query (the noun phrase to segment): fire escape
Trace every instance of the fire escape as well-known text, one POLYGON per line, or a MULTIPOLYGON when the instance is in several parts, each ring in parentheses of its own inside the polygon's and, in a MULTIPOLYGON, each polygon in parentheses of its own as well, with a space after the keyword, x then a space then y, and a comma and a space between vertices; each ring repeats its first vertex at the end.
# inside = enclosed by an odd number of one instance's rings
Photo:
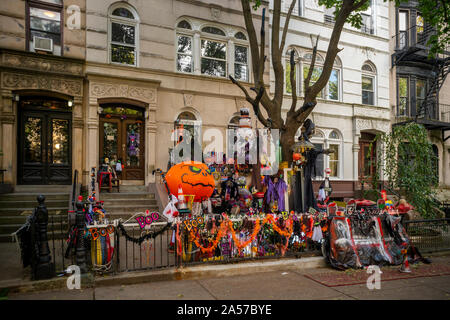
POLYGON ((439 103, 439 93, 450 71, 450 46, 446 47, 443 53, 431 58, 429 56, 429 47, 427 43, 430 38, 435 32, 431 26, 425 25, 422 33, 416 33, 416 25, 405 32, 400 32, 394 37, 397 43, 395 52, 392 55, 392 67, 399 66, 419 67, 431 71, 431 77, 428 82, 428 88, 423 102, 415 108, 411 108, 410 116, 410 120, 395 123, 394 126, 401 125, 409 122, 414 121, 423 125, 429 130, 441 130, 443 142, 450 137, 445 138, 445 132, 450 131, 450 105, 442 104, 439 103))

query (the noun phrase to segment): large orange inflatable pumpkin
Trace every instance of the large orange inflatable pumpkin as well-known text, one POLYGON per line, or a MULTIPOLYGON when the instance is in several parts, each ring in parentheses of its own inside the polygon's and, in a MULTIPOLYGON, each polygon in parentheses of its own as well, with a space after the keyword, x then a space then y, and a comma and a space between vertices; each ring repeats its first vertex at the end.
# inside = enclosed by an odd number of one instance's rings
POLYGON ((170 168, 165 178, 170 191, 173 195, 178 196, 178 187, 181 185, 184 195, 195 195, 194 201, 196 202, 201 201, 204 197, 209 198, 213 193, 215 186, 214 178, 206 164, 195 161, 185 161, 187 162, 182 162, 170 168))

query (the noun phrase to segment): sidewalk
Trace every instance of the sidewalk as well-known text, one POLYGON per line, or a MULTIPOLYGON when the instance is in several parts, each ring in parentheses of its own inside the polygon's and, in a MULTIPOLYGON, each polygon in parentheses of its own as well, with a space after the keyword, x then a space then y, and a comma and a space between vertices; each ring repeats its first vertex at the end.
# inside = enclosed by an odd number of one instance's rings
MULTIPOLYGON (((339 300, 393 299, 450 300, 450 275, 420 276, 420 270, 430 265, 421 265, 412 267, 413 274, 406 279, 383 281, 383 274, 395 271, 399 267, 382 267, 381 288, 377 290, 369 290, 365 284, 359 284, 331 286, 327 283, 323 284, 312 279, 316 276, 326 273, 338 277, 348 274, 365 273, 365 270, 338 271, 327 268, 293 268, 288 265, 279 265, 275 270, 267 271, 256 271, 250 274, 230 275, 225 276, 218 272, 216 276, 206 276, 195 279, 161 281, 137 284, 105 286, 76 290, 70 290, 64 289, 52 291, 29 293, 9 293, 7 300, 39 299, 52 300, 56 299, 105 300, 183 300, 244 299, 254 300, 269 299, 276 300, 280 299, 295 300, 320 300, 324 299, 339 300)), ((434 266, 450 266, 450 256, 431 257, 434 266)), ((364 277, 360 274, 358 278, 364 277)), ((399 272, 399 276, 404 275, 399 272)))

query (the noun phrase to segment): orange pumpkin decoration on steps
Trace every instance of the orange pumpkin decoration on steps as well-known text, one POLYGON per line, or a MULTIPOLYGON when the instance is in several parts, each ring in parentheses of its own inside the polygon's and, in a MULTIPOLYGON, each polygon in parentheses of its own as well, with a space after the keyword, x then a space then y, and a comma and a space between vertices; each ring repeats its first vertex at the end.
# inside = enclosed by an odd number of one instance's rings
POLYGON ((165 177, 169 190, 173 195, 178 196, 178 188, 180 184, 184 195, 195 195, 194 201, 198 202, 205 198, 209 198, 213 193, 215 186, 214 178, 206 164, 195 161, 184 161, 170 168, 165 177))

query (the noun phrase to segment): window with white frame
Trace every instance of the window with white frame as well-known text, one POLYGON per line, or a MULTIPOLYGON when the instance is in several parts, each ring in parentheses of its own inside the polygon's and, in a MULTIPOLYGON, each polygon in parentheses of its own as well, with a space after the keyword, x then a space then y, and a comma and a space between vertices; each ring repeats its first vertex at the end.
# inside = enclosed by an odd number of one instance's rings
MULTIPOLYGON (((324 60, 320 54, 317 54, 316 57, 315 64, 311 77, 309 85, 311 86, 315 84, 319 78, 321 74, 322 73, 324 60)), ((303 58, 304 58, 303 69, 303 79, 306 79, 308 75, 310 69, 310 65, 312 60, 312 53, 306 53, 303 58)), ((322 90, 320 94, 318 96, 319 98, 323 98, 327 95, 325 95, 325 90, 322 90)))
POLYGON ((215 77, 226 77, 230 74, 240 81, 248 82, 250 77, 249 64, 249 52, 248 39, 246 35, 243 31, 228 29, 226 32, 220 27, 205 25, 201 21, 193 22, 192 19, 184 19, 177 23, 177 30, 176 39, 177 43, 176 60, 176 68, 177 72, 207 75, 215 77), (226 36, 232 32, 231 37, 226 36))
POLYGON ((372 3, 372 1, 371 0, 369 6, 366 10, 362 12, 361 13, 362 20, 361 31, 368 34, 374 34, 374 11, 372 3))
POLYGON ((50 52, 55 55, 62 55, 62 46, 63 36, 62 32, 63 26, 63 0, 43 0, 39 1, 29 0, 27 3, 28 13, 27 11, 28 19, 26 24, 27 30, 26 34, 28 39, 27 41, 28 49, 33 52, 40 51, 50 52))
POLYGON ((362 85, 362 104, 371 105, 375 105, 376 101, 375 102, 376 84, 376 71, 374 66, 366 62, 362 67, 362 79, 361 77, 362 85))
POLYGON ((334 130, 330 133, 330 134, 328 138, 328 148, 329 150, 333 150, 334 152, 329 154, 329 166, 331 173, 330 172, 330 177, 340 177, 340 157, 341 141, 338 133, 334 130))
POLYGON ((400 116, 407 116, 409 113, 409 104, 410 100, 409 89, 409 78, 406 76, 399 76, 398 79, 398 108, 397 115, 400 116))
MULTIPOLYGON (((325 175, 325 169, 328 168, 331 170, 330 177, 335 178, 341 178, 341 160, 342 140, 340 135, 337 130, 332 130, 326 139, 324 135, 320 129, 316 128, 310 140, 315 147, 318 152, 325 149, 329 149, 335 152, 328 155, 322 154, 318 155, 316 160, 315 167, 315 174, 314 179, 319 180, 323 179, 325 175)), ((295 140, 297 140, 301 133, 301 128, 299 128, 295 136, 295 140)))
POLYGON ((334 66, 332 70, 326 87, 327 99, 339 101, 340 99, 340 71, 342 67, 341 63, 338 57, 335 60, 334 66))
POLYGON ((177 33, 177 71, 182 72, 193 73, 193 37, 188 31, 192 29, 190 24, 187 21, 183 20, 178 23, 177 27, 186 33, 177 33))
MULTIPOLYGON (((341 81, 340 81, 342 65, 338 56, 335 60, 328 82, 326 86, 318 96, 320 98, 331 100, 340 101, 340 87, 341 81)), ((320 54, 316 54, 316 60, 314 70, 312 74, 310 82, 311 87, 319 78, 322 72, 323 68, 324 60, 320 54)), ((308 74, 312 58, 312 53, 305 53, 303 61, 303 79, 302 84, 306 78, 308 74)))
POLYGON ((137 66, 137 45, 139 37, 138 34, 138 17, 136 12, 132 7, 122 3, 112 6, 110 10, 109 21, 109 40, 110 62, 115 63, 133 66, 137 66))
POLYGON ((247 37, 242 32, 238 32, 235 34, 234 53, 234 77, 238 80, 247 82, 249 81, 248 60, 248 46, 246 45, 247 37))
POLYGON ((282 0, 282 4, 281 9, 282 12, 288 12, 290 7, 292 3, 292 1, 296 1, 297 2, 293 9, 292 14, 292 15, 299 16, 303 16, 304 10, 304 0, 282 0))
POLYGON ((328 8, 324 7, 324 22, 327 23, 334 24, 335 20, 335 12, 336 8, 334 6, 330 8, 328 8))

